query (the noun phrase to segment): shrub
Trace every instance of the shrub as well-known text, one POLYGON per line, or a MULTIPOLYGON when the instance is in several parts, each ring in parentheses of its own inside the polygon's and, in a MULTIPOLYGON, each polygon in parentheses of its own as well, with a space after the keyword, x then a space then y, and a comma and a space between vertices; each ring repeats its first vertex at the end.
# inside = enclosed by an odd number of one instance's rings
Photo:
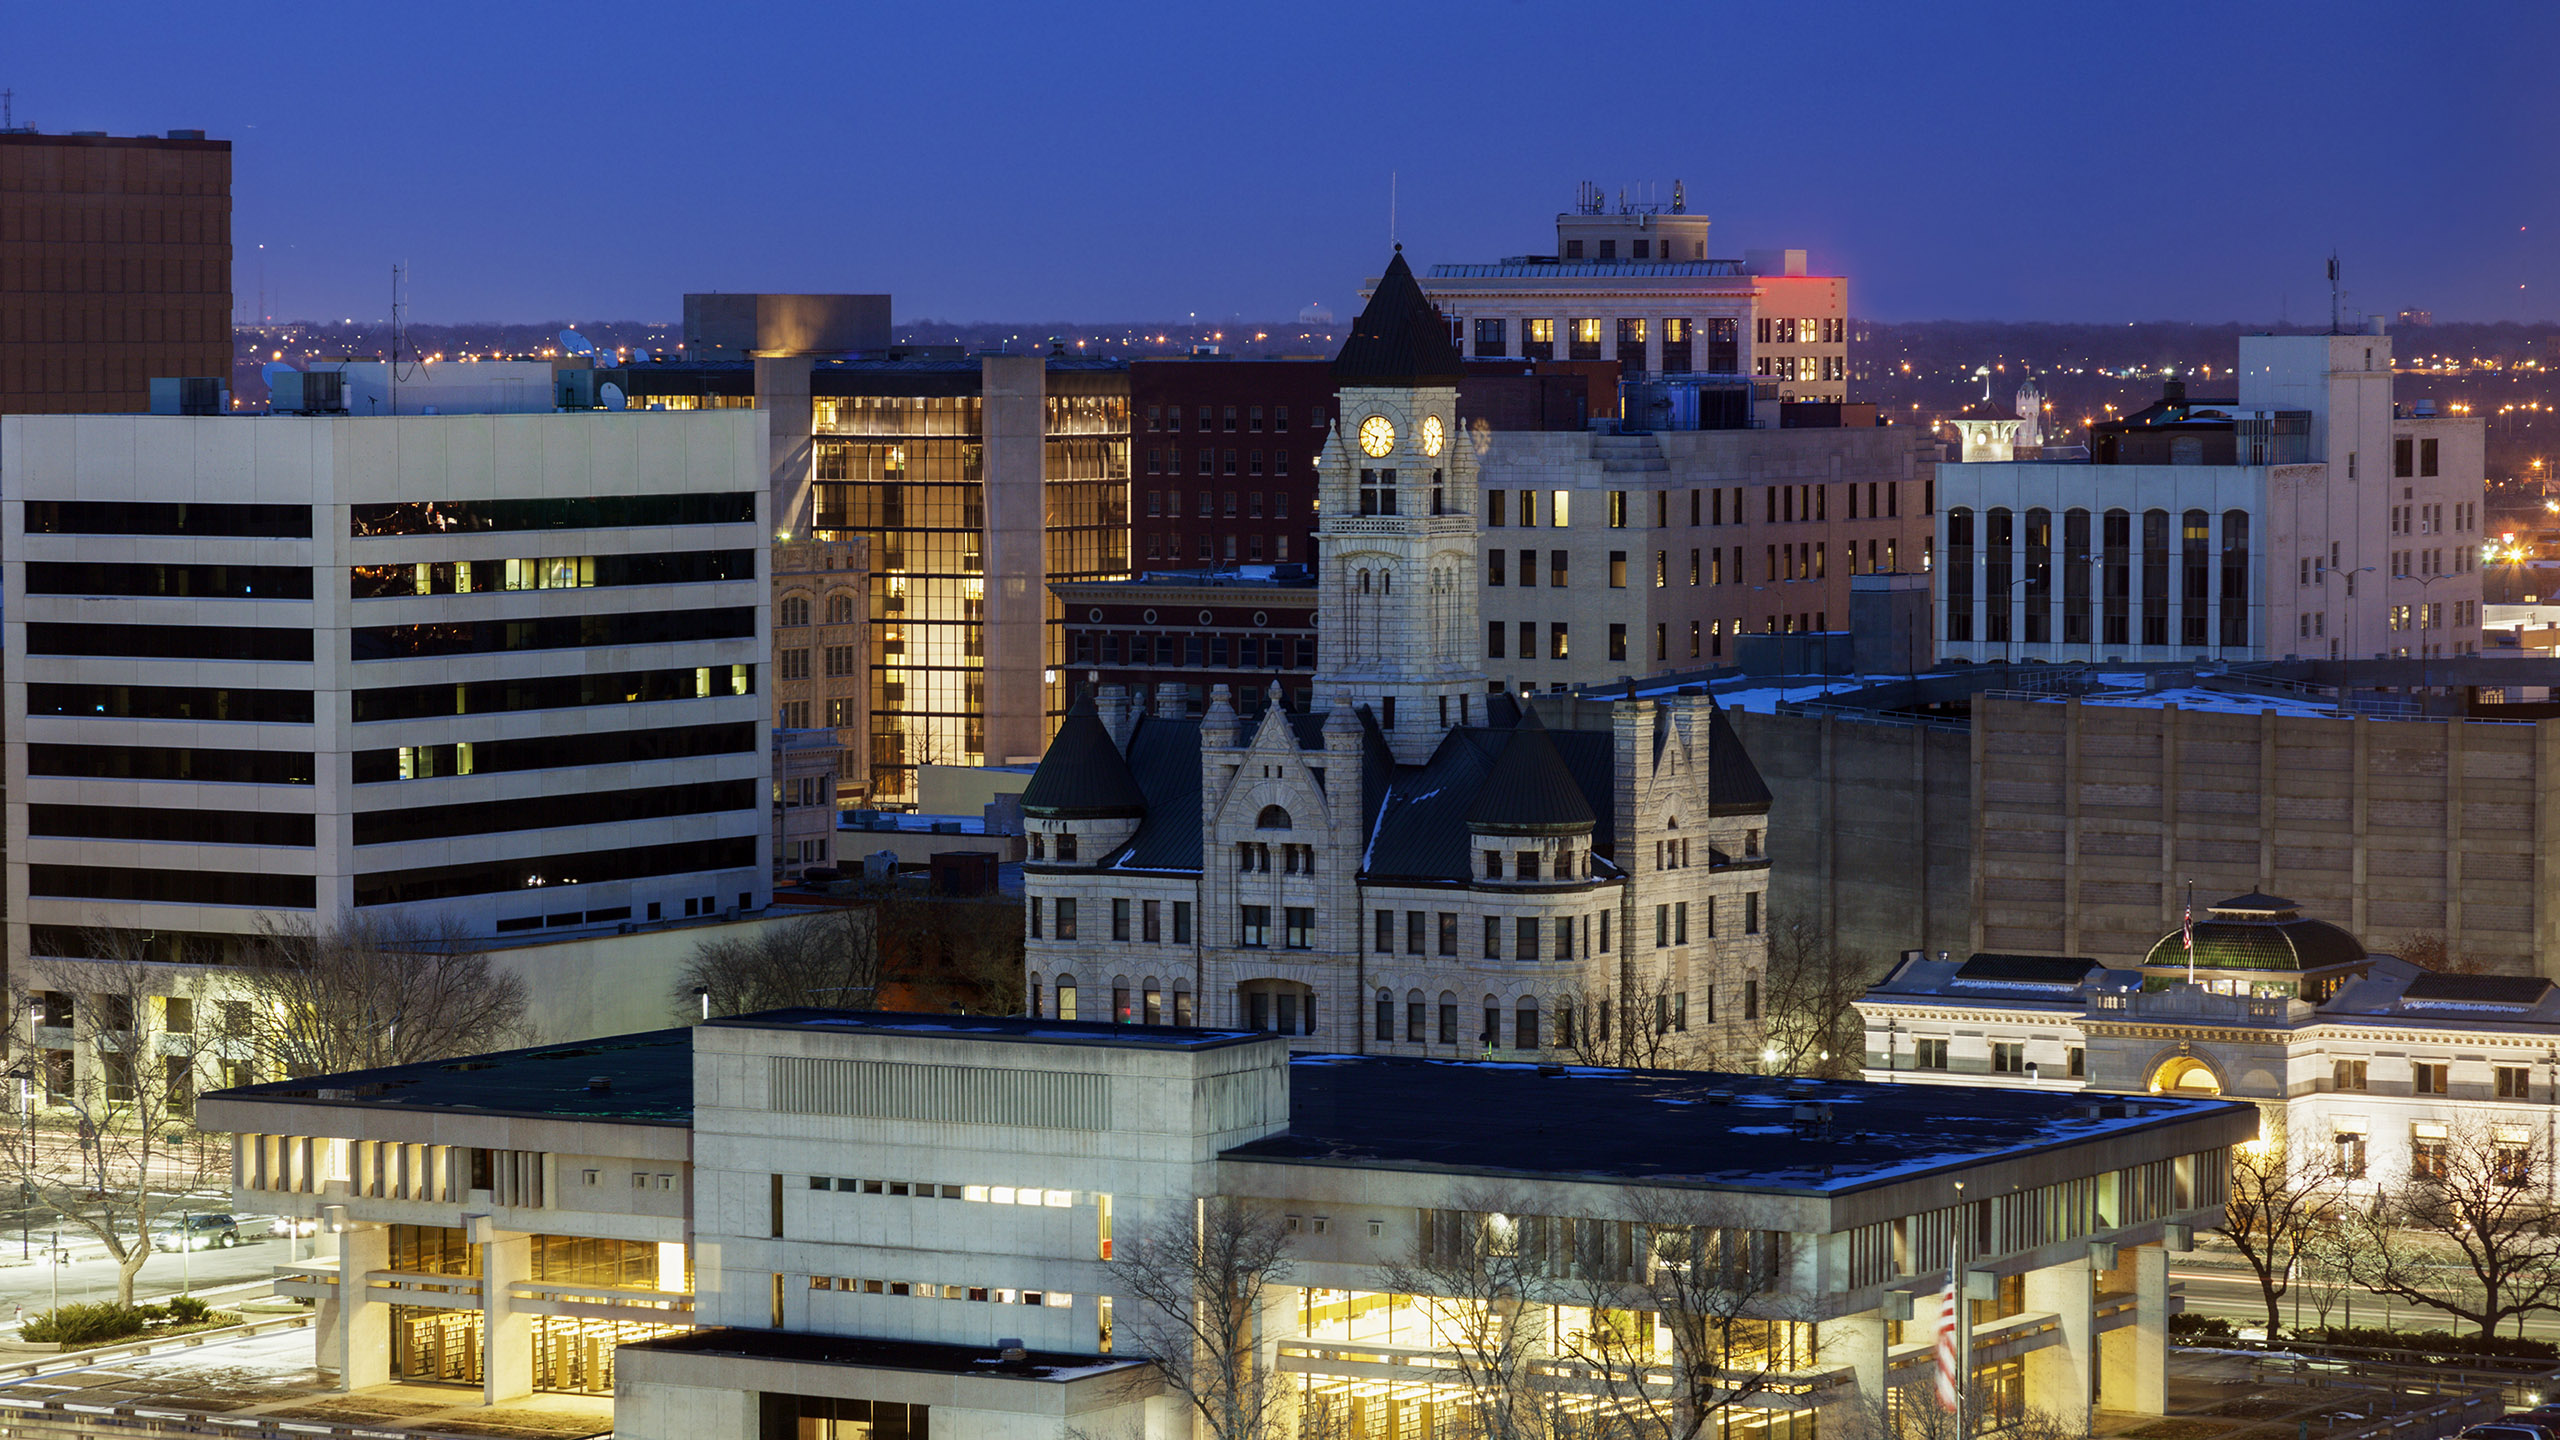
POLYGON ((2483 1337, 2477 1334, 2454 1334, 2442 1330, 2402 1331, 2368 1327, 2332 1326, 2306 1329, 2297 1333, 2300 1339, 2336 1345, 2421 1352, 2449 1356, 2498 1356, 2550 1360, 2560 1355, 2560 1347, 2551 1342, 2505 1335, 2483 1337))
POLYGON ((2168 1328, 2172 1338, 2185 1339, 2208 1338, 2229 1339, 2234 1337, 2234 1325, 2227 1317, 2182 1312, 2170 1315, 2168 1328))
POLYGON ((87 1344, 103 1343, 140 1334, 147 1323, 143 1312, 135 1306, 111 1302, 65 1304, 28 1318, 20 1329, 21 1339, 44 1343, 87 1344))
POLYGON ((176 1323, 187 1324, 199 1323, 207 1319, 211 1313, 211 1307, 208 1302, 191 1295, 181 1295, 170 1299, 165 1307, 168 1317, 176 1323))

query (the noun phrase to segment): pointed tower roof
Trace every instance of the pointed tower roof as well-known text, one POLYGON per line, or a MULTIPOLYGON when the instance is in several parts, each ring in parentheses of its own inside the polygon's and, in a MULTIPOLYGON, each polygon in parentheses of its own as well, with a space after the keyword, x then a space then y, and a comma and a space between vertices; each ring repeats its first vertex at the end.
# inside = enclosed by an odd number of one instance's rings
POLYGON ((1510 733, 1464 820, 1469 829, 1532 834, 1590 831, 1596 824, 1596 816, 1533 707, 1523 707, 1520 720, 1510 733))
POLYGON ((1462 377, 1461 357, 1449 337, 1446 320, 1423 292, 1401 253, 1400 245, 1331 367, 1331 377, 1337 385, 1364 386, 1455 385, 1462 377))
POLYGON ((1126 760, 1099 717, 1093 698, 1088 693, 1072 708, 1020 797, 1024 813, 1044 819, 1094 819, 1144 816, 1146 809, 1144 796, 1126 760))

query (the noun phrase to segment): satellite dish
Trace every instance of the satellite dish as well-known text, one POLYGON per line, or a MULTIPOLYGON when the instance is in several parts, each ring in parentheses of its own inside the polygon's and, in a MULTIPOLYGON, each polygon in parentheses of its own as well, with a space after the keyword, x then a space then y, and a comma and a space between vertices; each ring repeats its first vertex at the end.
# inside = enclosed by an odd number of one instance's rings
POLYGON ((559 333, 558 342, 563 353, 569 355, 592 355, 595 351, 595 345, 573 329, 565 329, 559 333))
POLYGON ((635 348, 632 354, 632 362, 642 364, 652 363, 651 352, 645 348, 635 348))
POLYGON ((599 387, 598 398, 603 408, 608 411, 622 411, 627 409, 626 393, 618 384, 608 381, 599 387))

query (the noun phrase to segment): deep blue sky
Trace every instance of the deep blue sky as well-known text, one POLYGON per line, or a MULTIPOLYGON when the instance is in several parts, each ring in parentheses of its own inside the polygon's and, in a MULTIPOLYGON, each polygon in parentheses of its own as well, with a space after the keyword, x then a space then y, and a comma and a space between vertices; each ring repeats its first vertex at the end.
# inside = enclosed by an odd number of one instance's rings
POLYGON ((1467 0, 1463 3, 703 3, 117 4, 0 0, 0 76, 25 124, 130 133, 196 126, 235 142, 239 310, 253 308, 260 242, 278 316, 382 316, 391 262, 408 261, 417 320, 673 318, 685 289, 890 290, 898 319, 1284 318, 1312 300, 1346 311, 1387 250, 1389 171, 1400 173, 1400 235, 1416 261, 1479 260, 1544 249, 1578 182, 1687 184, 1692 206, 1715 217, 1715 252, 1794 245, 1851 279, 1853 312, 1878 319, 2269 319, 2325 312, 2324 256, 2340 250, 2353 305, 2485 320, 2560 316, 2559 4, 2420 3, 2002 3, 1467 0))

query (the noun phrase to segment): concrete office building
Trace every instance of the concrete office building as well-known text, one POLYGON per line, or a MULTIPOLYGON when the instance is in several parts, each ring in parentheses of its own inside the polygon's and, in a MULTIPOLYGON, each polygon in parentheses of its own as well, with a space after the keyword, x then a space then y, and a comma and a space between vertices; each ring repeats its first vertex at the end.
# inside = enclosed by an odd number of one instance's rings
POLYGON ((50 135, 23 126, 0 133, 0 413, 137 412, 146 409, 153 378, 200 377, 228 386, 232 368, 231 141, 206 139, 201 130, 174 130, 161 137, 126 137, 92 133, 50 135))
POLYGON ((1752 251, 1742 260, 1709 258, 1707 215, 1690 212, 1678 187, 1669 205, 1620 203, 1613 210, 1587 185, 1574 211, 1557 215, 1554 253, 1512 257, 1495 264, 1435 264, 1422 282, 1469 358, 1616 360, 1624 376, 1694 373, 1753 378, 1772 386, 1769 398, 1782 401, 1844 402, 1847 379, 1846 279, 1808 274, 1804 250, 1752 251))
POLYGON ((1631 1399, 1601 1377, 1642 1365, 1725 1382, 1771 1375, 1716 1422, 1738 1440, 1814 1435, 1826 1411, 1931 1383, 1929 1308, 1955 1268, 1972 1300, 1967 1371, 1998 1415, 2036 1407, 2078 1427, 2093 1408, 2157 1414, 2165 1402, 2170 1251, 2220 1210, 2230 1146, 2257 1133, 2254 1109, 2182 1094, 2088 1106, 2074 1096, 1645 1071, 1554 1070, 1290 1052, 1280 1037, 1240 1031, 1021 1019, 786 1011, 536 1051, 232 1090, 204 1100, 204 1123, 232 1133, 237 1205, 325 1219, 338 1255, 288 1269, 277 1289, 315 1302, 315 1360, 355 1391, 400 1378, 476 1382, 493 1403, 542 1389, 614 1394, 614 1431, 641 1440, 748 1440, 816 1422, 913 1435, 1190 1437, 1195 1417, 1145 1366, 1134 1249, 1189 1231, 1200 1200, 1227 1197, 1284 1220, 1291 1268, 1251 1319, 1252 1366, 1284 1387, 1283 1434, 1440 1434, 1470 1412, 1454 1336, 1487 1298, 1398 1283, 1388 1267, 1454 1251, 1488 1226, 1536 1245, 1557 1303, 1521 1307, 1522 1336, 1561 1406, 1602 1413, 1631 1399), (1666 1217, 1741 1239, 1763 1279, 1738 1321, 1703 1318, 1711 1352, 1678 1344, 1651 1243, 1666 1217), (1636 1334, 1602 1326, 1598 1310, 1655 1312, 1636 1334), (1607 1368, 1571 1363, 1617 1336, 1607 1368))
POLYGON ((2264 1111, 2263 1137, 2337 1157, 2351 1193, 2366 1198, 2415 1172, 2443 1171, 2451 1155, 2476 1146, 2542 1185, 2552 1145, 2560 992, 2548 978, 2435 973, 2365 948, 2355 936, 2282 897, 2253 893, 2200 904, 2192 962, 2178 930, 2160 936, 2144 955, 2112 964, 2063 955, 1978 953, 1965 960, 1910 957, 1856 1003, 1866 1030, 1865 1078, 1913 1086, 2007 1087, 2041 1092, 2206 1095, 2251 1101, 2264 1111))
POLYGON ((1640 434, 1489 433, 1475 462, 1483 490, 1484 551, 1479 574, 1486 671, 1514 689, 1564 689, 1731 662, 1737 635, 1847 630, 1854 576, 1925 571, 1930 562, 1933 448, 1925 436, 1901 427, 1667 430, 1640 434))
POLYGON ((2237 399, 2192 399, 2173 381, 2159 404, 2115 424, 2094 427, 2088 463, 2040 460, 1941 467, 1939 652, 1948 659, 2117 662, 2459 656, 2479 649, 2483 420, 2399 412, 2392 398, 2390 339, 2374 334, 2240 337, 2237 399))
POLYGON ((1048 582, 1121 577, 1128 573, 1130 466, 1129 369, 1118 362, 1020 356, 961 356, 853 359, 784 354, 734 362, 636 364, 599 374, 623 387, 634 409, 757 406, 765 412, 773 533, 777 539, 869 542, 866 763, 846 771, 880 805, 912 806, 915 769, 924 764, 1006 763, 1036 759, 1067 706, 1063 612, 1048 582))
POLYGON ((1471 447, 1450 429, 1460 362, 1400 255, 1333 364, 1345 418, 1324 454, 1319 595, 1325 638, 1311 683, 1321 714, 1267 703, 1247 721, 1220 685, 1195 721, 1178 684, 1143 698, 1110 688, 1069 716, 1021 799, 1029 835, 1027 975, 1036 1010, 1131 1019, 1206 1018, 1304 1037, 1310 1047, 1415 1054, 1547 1053, 1636 1024, 1738 1062, 1759 1050, 1765 792, 1710 701, 1688 694, 1663 703, 1522 699, 1487 677, 1477 650, 1478 483, 1471 447))
POLYGON ((365 916, 433 918, 479 936, 592 929, 761 907, 769 890, 767 711, 757 688, 768 643, 762 472, 753 417, 594 414, 402 417, 7 417, 0 426, 0 546, 5 546, 8 958, 82 958, 94 928, 125 932, 180 969, 225 960, 269 916, 298 917, 325 931, 365 916))

